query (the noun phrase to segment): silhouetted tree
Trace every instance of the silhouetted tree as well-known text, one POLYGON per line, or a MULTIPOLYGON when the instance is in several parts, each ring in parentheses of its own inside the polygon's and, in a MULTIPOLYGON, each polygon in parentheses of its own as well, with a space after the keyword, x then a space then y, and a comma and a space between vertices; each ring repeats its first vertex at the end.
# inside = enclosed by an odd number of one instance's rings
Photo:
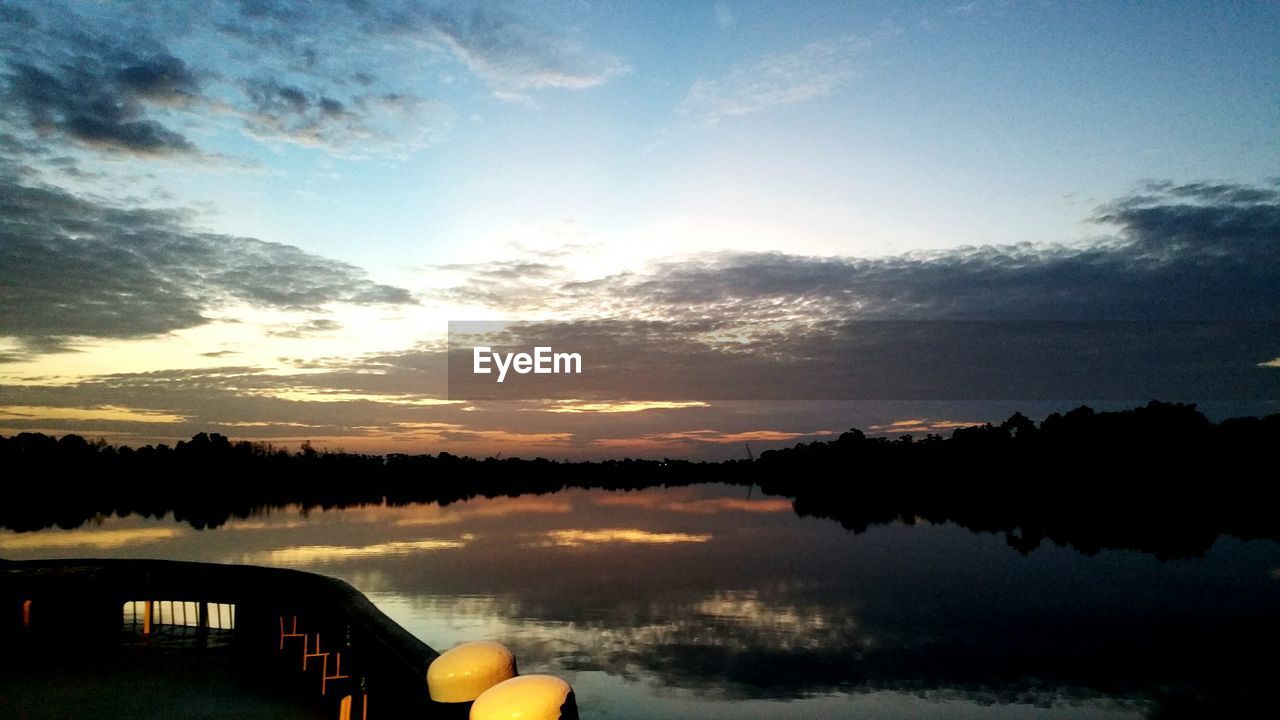
POLYGON ((172 448, 162 444, 131 448, 71 435, 57 439, 35 432, 0 438, 0 465, 6 497, 0 505, 0 526, 20 530, 77 526, 98 515, 134 513, 155 518, 168 513, 196 527, 213 527, 271 506, 334 507, 372 503, 455 502, 474 497, 556 492, 570 486, 621 490, 709 482, 755 484, 765 493, 792 498, 796 513, 832 518, 856 533, 874 524, 919 518, 932 522, 954 522, 978 532, 1003 533, 1012 547, 1028 553, 1045 539, 1089 552, 1115 547, 1140 549, 1166 558, 1202 554, 1220 534, 1280 539, 1280 521, 1270 509, 1271 480, 1259 481, 1259 468, 1269 467, 1280 444, 1280 415, 1211 422, 1192 405, 1153 401, 1142 407, 1107 413, 1083 407, 1047 416, 1038 426, 1019 411, 1003 422, 957 429, 949 436, 870 437, 854 427, 835 439, 765 451, 754 461, 739 459, 718 463, 626 459, 576 463, 505 457, 480 460, 448 453, 369 455, 317 450, 306 442, 298 452, 202 432, 172 448))

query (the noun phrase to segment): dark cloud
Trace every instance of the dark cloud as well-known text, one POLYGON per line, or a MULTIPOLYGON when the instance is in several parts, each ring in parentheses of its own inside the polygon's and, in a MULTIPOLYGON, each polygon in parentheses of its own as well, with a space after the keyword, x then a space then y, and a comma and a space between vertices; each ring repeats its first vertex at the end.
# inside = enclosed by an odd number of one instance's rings
MULTIPOLYGON (((348 105, 332 97, 309 92, 297 86, 285 85, 270 79, 259 79, 243 83, 251 110, 245 117, 251 131, 257 134, 284 137, 303 142, 322 142, 338 144, 347 136, 371 134, 357 113, 348 109, 348 105)), ((353 102, 359 107, 368 107, 365 97, 357 97, 353 102)))
POLYGON ((1280 198, 1280 192, 1272 188, 1247 186, 1229 183, 1215 183, 1203 182, 1180 184, 1165 181, 1148 184, 1145 193, 1140 193, 1120 201, 1119 205, 1138 205, 1156 203, 1167 197, 1185 199, 1201 203, 1226 204, 1241 204, 1274 203, 1280 198))
POLYGON ((241 83, 245 98, 245 109, 239 113, 249 134, 261 139, 285 141, 304 145, 325 146, 337 151, 369 153, 397 153, 426 146, 436 142, 453 121, 452 115, 442 103, 416 96, 397 93, 364 93, 344 95, 344 100, 325 94, 323 90, 309 90, 297 85, 284 84, 272 79, 254 79, 241 83))
MULTIPOLYGON (((625 273, 592 281, 568 283, 543 291, 542 300, 548 308, 595 307, 605 314, 683 319, 704 317, 786 321, 867 319, 1096 320, 1259 320, 1275 318, 1280 310, 1280 192, 1273 188, 1220 184, 1168 185, 1103 206, 1092 220, 1117 229, 1111 240, 1085 246, 984 246, 884 258, 810 257, 776 253, 719 253, 657 264, 648 271, 625 273)), ((505 291, 526 299, 529 285, 516 273, 503 285, 486 273, 451 291, 502 306, 505 291)))
POLYGON ((1031 245, 964 247, 953 250, 878 258, 797 256, 784 253, 716 253, 657 263, 644 272, 628 272, 587 281, 561 281, 563 268, 547 262, 512 262, 442 268, 466 274, 466 282, 436 292, 443 299, 483 303, 496 309, 530 309, 572 315, 584 308, 596 316, 684 321, 704 318, 753 322, 838 322, 852 320, 1270 320, 1280 312, 1280 192, 1277 188, 1205 183, 1178 185, 1165 183, 1100 207, 1092 221, 1115 228, 1110 239, 1087 245, 1031 245))
POLYGON ((514 97, 538 88, 585 88, 598 85, 626 69, 616 57, 580 48, 558 24, 542 29, 505 11, 428 7, 417 2, 334 2, 294 4, 249 1, 180 4, 148 15, 145 3, 99 12, 97 8, 53 4, 5 5, 0 28, 0 95, 2 128, 41 144, 62 141, 98 150, 148 156, 199 153, 190 126, 203 129, 222 118, 239 118, 251 136, 372 154, 403 154, 439 141, 454 119, 448 108, 405 79, 418 76, 425 54, 456 59, 502 97, 514 97), (193 42, 202 49, 200 56, 184 52, 193 42))
POLYGON ((4 75, 3 97, 10 107, 7 113, 24 115, 31 128, 41 135, 61 133, 76 141, 105 149, 152 155, 177 152, 194 153, 194 145, 183 136, 147 116, 147 105, 181 105, 192 101, 199 94, 199 85, 193 73, 179 58, 164 55, 144 59, 123 53, 115 56, 99 57, 79 55, 51 70, 11 60, 4 75))
POLYGON ((144 31, 129 11, 91 20, 79 14, 83 9, 36 5, 10 14, 16 19, 0 26, 0 48, 5 51, 0 70, 0 124, 26 145, 47 147, 60 142, 102 151, 150 157, 200 154, 186 126, 206 127, 224 117, 243 119, 245 131, 258 138, 379 152, 412 150, 432 142, 452 120, 439 103, 405 92, 392 92, 373 76, 369 58, 347 50, 364 43, 359 25, 342 5, 212 4, 171 7, 144 31), (198 61, 206 65, 198 69, 174 53, 168 40, 192 36, 215 44, 198 61), (238 78, 238 62, 221 62, 219 56, 236 56, 239 49, 225 41, 230 37, 252 46, 253 70, 238 78), (343 90, 353 72, 369 79, 359 94, 343 90))
POLYGON ((586 282, 532 282, 518 265, 475 268, 466 284, 445 291, 446 297, 510 308, 597 319, 552 326, 524 325, 491 343, 511 351, 541 345, 580 351, 594 369, 580 379, 551 375, 521 381, 524 391, 451 374, 451 397, 569 397, 611 399, 926 399, 1177 398, 1190 400, 1276 397, 1278 375, 1257 365, 1280 354, 1274 323, 1280 312, 1280 194, 1275 189, 1221 184, 1162 185, 1099 208, 1094 221, 1116 228, 1111 240, 1087 246, 991 246, 877 259, 796 256, 779 253, 722 253, 660 264, 644 273, 626 273, 586 282))
POLYGON ((250 44, 264 51, 281 53, 295 70, 320 70, 328 56, 343 51, 328 40, 368 31, 361 17, 373 10, 373 6, 333 1, 302 3, 261 2, 256 0, 235 0, 229 3, 215 4, 212 14, 216 28, 223 34, 250 44))
POLYGON ((0 193, 0 335, 17 338, 30 347, 57 347, 68 337, 124 338, 158 334, 207 322, 203 311, 233 301, 286 309, 315 309, 331 301, 364 304, 413 302, 407 290, 370 282, 358 268, 305 252, 292 246, 194 230, 182 212, 128 208, 81 198, 54 188, 29 187, 4 179, 0 193))
POLYGON ((129 63, 118 72, 116 78, 121 87, 139 98, 166 103, 181 103, 194 98, 199 92, 198 82, 195 76, 182 60, 171 56, 164 56, 129 63))
POLYGON ((1280 352, 1280 323, 1232 322, 851 321, 790 324, 728 318, 718 321, 603 320, 557 323, 450 323, 449 398, 466 400, 715 401, 793 400, 960 401, 1175 398, 1184 401, 1280 399, 1280 374, 1256 365, 1280 352), (581 374, 520 374, 510 370, 499 384, 494 360, 489 374, 473 373, 473 348, 482 346, 505 355, 542 347, 581 355, 581 374))
POLYGON ((189 109, 205 101, 201 78, 193 68, 144 30, 100 28, 71 9, 54 4, 36 5, 26 9, 14 7, 0 25, 0 47, 5 53, 0 69, 0 121, 27 146, 46 146, 59 142, 110 152, 149 156, 198 153, 196 146, 173 125, 170 110, 189 109))
POLYGON ((1184 185, 1163 184, 1150 188, 1157 191, 1124 198, 1100 208, 1094 220, 1119 226, 1125 238, 1131 242, 1129 251, 1160 259, 1175 259, 1167 253, 1175 253, 1180 259, 1202 265, 1219 264, 1231 257, 1250 260, 1274 260, 1280 257, 1280 191, 1270 188, 1220 184, 1195 183, 1184 185))
POLYGON ((29 32, 38 28, 39 23, 34 14, 25 8, 5 3, 7 4, 0 5, 0 26, 13 28, 29 32))

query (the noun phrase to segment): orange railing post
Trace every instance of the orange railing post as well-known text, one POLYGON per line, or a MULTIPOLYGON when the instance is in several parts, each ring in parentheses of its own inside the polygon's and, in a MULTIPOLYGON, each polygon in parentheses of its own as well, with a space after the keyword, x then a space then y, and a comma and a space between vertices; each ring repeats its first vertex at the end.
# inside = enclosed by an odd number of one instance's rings
POLYGON ((307 639, 305 633, 303 636, 304 643, 302 661, 302 670, 306 672, 308 664, 308 659, 314 657, 324 657, 329 654, 321 651, 320 644, 320 634, 316 633, 314 652, 308 652, 307 647, 307 639))
POLYGON ((342 674, 341 665, 341 661, 342 653, 339 651, 334 653, 335 657, 335 670, 333 675, 329 675, 327 666, 329 653, 325 653, 322 663, 322 695, 327 695, 327 682, 331 680, 347 679, 351 676, 342 674))
POLYGON ((305 651, 305 633, 300 633, 297 631, 298 623, 297 615, 293 615, 290 629, 286 633, 284 617, 280 616, 279 620, 280 624, 280 632, 279 649, 283 651, 286 638, 302 637, 304 640, 304 653, 305 651))

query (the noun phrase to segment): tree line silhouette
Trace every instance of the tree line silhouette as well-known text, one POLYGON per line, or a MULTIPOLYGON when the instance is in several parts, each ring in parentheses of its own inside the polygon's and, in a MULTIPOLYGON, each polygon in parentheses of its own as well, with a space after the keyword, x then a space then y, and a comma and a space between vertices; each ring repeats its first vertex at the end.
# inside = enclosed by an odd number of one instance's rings
POLYGON ((1036 422, 1018 412, 1000 424, 958 428, 949 435, 870 437, 855 428, 834 439, 763 452, 758 458, 712 462, 632 459, 576 462, 494 457, 479 459, 447 453, 374 455, 314 450, 308 443, 295 451, 203 432, 172 447, 162 444, 131 448, 69 434, 59 439, 36 432, 0 438, 0 467, 4 468, 5 501, 0 504, 0 526, 18 531, 78 527, 94 517, 133 514, 157 518, 168 513, 200 530, 272 508, 300 505, 303 509, 428 502, 444 505, 473 498, 553 493, 570 487, 623 490, 708 483, 759 486, 764 493, 791 498, 797 515, 830 518, 856 533, 889 522, 955 523, 977 532, 1003 533, 1011 547, 1026 554, 1046 539, 1090 554, 1109 548, 1136 549, 1164 558, 1202 555, 1220 535, 1280 540, 1280 520, 1267 501, 1274 486, 1274 449, 1280 446, 1280 415, 1235 418, 1214 424, 1193 405, 1155 401, 1127 411, 1099 412, 1083 406, 1036 422))

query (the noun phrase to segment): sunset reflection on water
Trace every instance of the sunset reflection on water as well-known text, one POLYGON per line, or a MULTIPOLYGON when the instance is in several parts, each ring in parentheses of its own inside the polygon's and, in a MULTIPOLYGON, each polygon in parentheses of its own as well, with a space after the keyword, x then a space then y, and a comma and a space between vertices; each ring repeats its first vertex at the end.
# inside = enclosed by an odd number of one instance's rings
POLYGON ((0 534, 0 551, 9 559, 64 557, 150 557, 297 567, 346 579, 409 630, 440 650, 465 640, 498 639, 515 649, 522 671, 560 674, 575 685, 585 717, 737 717, 1143 717, 1161 709, 1168 683, 1195 684, 1227 650, 1278 637, 1272 610, 1280 599, 1280 549, 1275 542, 1221 538, 1203 558, 1166 561, 1133 551, 1106 551, 1090 556, 1046 543, 1024 557, 999 536, 950 525, 878 525, 856 535, 827 520, 798 517, 784 498, 749 496, 743 487, 710 485, 622 492, 574 489, 546 495, 479 499, 445 505, 369 506, 328 510, 293 507, 263 512, 202 532, 168 518, 99 517, 80 529, 0 534))

